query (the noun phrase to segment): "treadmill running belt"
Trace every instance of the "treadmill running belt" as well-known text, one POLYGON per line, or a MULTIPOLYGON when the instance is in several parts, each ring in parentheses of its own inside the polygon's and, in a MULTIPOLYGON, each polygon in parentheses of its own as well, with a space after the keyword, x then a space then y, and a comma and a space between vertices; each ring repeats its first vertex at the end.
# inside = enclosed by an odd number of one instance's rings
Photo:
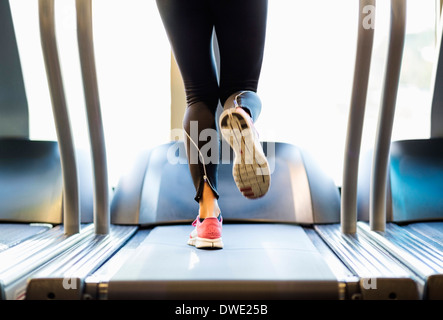
POLYGON ((294 225, 270 224, 244 224, 232 225, 226 224, 223 229, 224 250, 207 250, 197 249, 186 244, 189 235, 192 230, 192 226, 168 226, 156 227, 140 245, 134 254, 109 282, 108 299, 199 299, 226 298, 230 299, 245 298, 269 299, 296 298, 300 299, 317 298, 337 299, 338 295, 338 285, 335 277, 301 227, 294 225))

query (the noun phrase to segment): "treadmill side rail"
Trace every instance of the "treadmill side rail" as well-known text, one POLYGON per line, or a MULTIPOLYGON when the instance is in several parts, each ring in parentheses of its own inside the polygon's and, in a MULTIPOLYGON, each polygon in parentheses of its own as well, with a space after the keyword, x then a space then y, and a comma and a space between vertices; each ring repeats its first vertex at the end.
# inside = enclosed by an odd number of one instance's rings
POLYGON ((396 259, 402 263, 414 273, 418 275, 424 284, 424 299, 435 299, 442 296, 443 288, 443 255, 443 246, 418 233, 413 233, 404 228, 398 226, 392 223, 386 224, 386 231, 382 234, 372 231, 366 223, 359 222, 358 227, 361 232, 366 236, 389 252, 396 259))
POLYGON ((64 299, 77 300, 82 298, 84 291, 84 281, 86 277, 92 273, 106 261, 111 256, 124 245, 129 238, 136 232, 137 227, 111 226, 110 233, 106 235, 91 234, 81 242, 79 246, 75 247, 54 259, 51 263, 43 268, 37 273, 31 277, 28 283, 26 295, 26 299, 31 300, 52 299, 64 299))
POLYGON ((29 276, 37 271, 44 265, 52 260, 67 250, 75 247, 84 239, 93 233, 93 226, 89 225, 81 229, 80 233, 69 236, 65 234, 63 228, 55 228, 31 238, 7 250, 0 252, 0 273, 1 299, 23 299, 25 293, 27 280, 29 276))
POLYGON ((319 225, 314 227, 328 245, 354 274, 360 278, 360 287, 363 299, 389 299, 412 300, 419 299, 423 284, 415 275, 383 249, 375 245, 360 232, 353 234, 345 234, 341 233, 339 225, 319 225))

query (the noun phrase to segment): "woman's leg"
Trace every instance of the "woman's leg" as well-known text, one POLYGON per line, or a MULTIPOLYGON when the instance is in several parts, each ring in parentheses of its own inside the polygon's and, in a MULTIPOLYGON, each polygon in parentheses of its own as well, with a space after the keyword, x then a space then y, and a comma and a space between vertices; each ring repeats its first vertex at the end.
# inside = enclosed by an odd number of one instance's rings
POLYGON ((215 26, 220 52, 220 100, 224 107, 224 111, 220 117, 220 126, 223 136, 233 149, 235 154, 233 169, 233 177, 239 190, 246 197, 251 199, 260 198, 266 194, 270 186, 270 174, 269 165, 260 143, 258 134, 253 123, 258 119, 261 109, 261 101, 256 93, 263 59, 266 32, 267 10, 267 0, 244 0, 240 1, 232 0, 215 0, 212 4, 215 17, 215 26))
MULTIPOLYGON (((212 44, 213 22, 208 1, 204 0, 157 0, 157 5, 184 82, 188 106, 186 110, 183 122, 183 126, 186 133, 186 146, 190 171, 196 191, 195 199, 200 205, 200 218, 218 215, 220 210, 217 203, 218 196, 217 189, 217 169, 218 161, 212 162, 208 160, 214 155, 201 153, 202 148, 209 142, 201 139, 200 133, 207 129, 216 134, 215 114, 218 103, 218 86, 215 65, 212 50, 212 44)), ((217 152, 217 160, 218 160, 218 137, 215 141, 209 141, 214 147, 209 152, 217 152)))
MULTIPOLYGON (((266 31, 267 14, 268 0, 244 0, 240 1, 234 0, 215 0, 213 3, 213 8, 215 23, 215 30, 218 42, 220 54, 220 101, 222 105, 230 104, 233 107, 233 98, 243 91, 250 91, 256 94, 263 60, 266 31)), ((252 94, 239 95, 238 101, 240 105, 242 99, 248 102, 249 111, 252 116, 254 121, 258 118, 261 108, 260 99, 252 94)))

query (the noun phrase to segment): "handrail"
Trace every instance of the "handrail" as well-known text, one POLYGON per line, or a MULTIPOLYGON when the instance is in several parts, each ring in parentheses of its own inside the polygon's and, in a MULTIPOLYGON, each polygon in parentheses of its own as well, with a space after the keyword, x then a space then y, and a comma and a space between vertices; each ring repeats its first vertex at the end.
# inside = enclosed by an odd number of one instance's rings
MULTIPOLYGON (((348 121, 346 142, 344 158, 343 177, 341 204, 341 231, 344 233, 356 233, 357 227, 357 188, 359 159, 367 93, 372 52, 374 32, 374 20, 368 27, 368 9, 375 10, 375 0, 360 0, 359 5, 358 38, 354 73, 354 77, 348 121)), ((370 13, 374 15, 375 11, 370 13)))
POLYGON ((405 36, 406 22, 406 0, 391 0, 391 20, 389 44, 381 105, 378 122, 376 141, 374 151, 372 167, 371 180, 369 213, 371 230, 376 231, 384 231, 386 223, 386 210, 387 174, 389 166, 389 157, 396 102, 399 83, 405 36))
POLYGON ((74 234, 80 232, 80 213, 79 184, 76 157, 69 116, 65 95, 55 33, 54 0, 39 0, 39 16, 41 43, 44 59, 50 92, 60 154, 63 179, 63 221, 65 234, 74 234))
POLYGON ((99 97, 96 69, 94 54, 92 18, 92 4, 91 0, 76 0, 77 20, 77 33, 80 59, 87 113, 91 149, 94 177, 94 218, 95 230, 97 234, 108 234, 110 227, 110 217, 109 194, 107 168, 106 149, 99 97))

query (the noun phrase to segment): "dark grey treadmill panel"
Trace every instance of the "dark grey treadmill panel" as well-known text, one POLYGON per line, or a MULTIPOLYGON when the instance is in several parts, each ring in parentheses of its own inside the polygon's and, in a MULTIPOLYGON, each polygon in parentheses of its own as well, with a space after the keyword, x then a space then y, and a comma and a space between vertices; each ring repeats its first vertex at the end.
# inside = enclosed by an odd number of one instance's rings
MULTIPOLYGON (((433 139, 396 141, 391 144, 390 165, 388 177, 386 209, 387 213, 387 221, 401 222, 438 221, 443 220, 443 137, 433 139)), ((369 221, 369 205, 371 165, 372 154, 368 153, 367 158, 363 159, 359 176, 359 220, 369 221)))
POLYGON ((155 228, 126 263, 111 279, 109 283, 108 299, 115 299, 216 298, 325 298, 334 299, 338 297, 338 284, 334 275, 301 227, 293 225, 253 224, 225 225, 223 232, 224 250, 200 250, 186 244, 193 226, 167 226, 155 228))
MULTIPOLYGON (((60 156, 57 141, 35 141, 24 139, 0 139, 0 221, 17 222, 34 222, 56 224, 62 223, 62 204, 63 192, 60 156)), ((81 190, 81 205, 82 223, 88 223, 93 221, 92 169, 88 151, 76 150, 79 170, 79 179, 81 190)))
POLYGON ((60 159, 57 143, 52 141, 31 141, 23 139, 0 139, 0 220, 4 221, 19 222, 36 222, 57 223, 61 223, 62 197, 62 181, 60 159))
POLYGON ((391 163, 390 174, 392 198, 393 221, 418 221, 443 219, 443 138, 438 139, 398 141, 391 144, 391 163))
MULTIPOLYGON (((340 214, 340 198, 338 189, 331 178, 326 175, 306 152, 295 146, 283 143, 263 142, 263 149, 267 155, 271 170, 271 186, 269 192, 262 198, 253 200, 247 199, 239 192, 232 176, 233 153, 222 146, 218 175, 220 199, 219 203, 226 221, 300 223, 305 224, 338 222, 340 214)), ((180 141, 156 147, 133 169, 137 171, 121 180, 115 194, 112 205, 112 224, 131 224, 152 225, 166 223, 181 223, 192 221, 198 213, 198 203, 194 201, 195 189, 189 171, 184 144, 180 141)))
MULTIPOLYGON (((195 190, 186 160, 184 147, 180 143, 180 163, 176 164, 166 161, 167 149, 175 150, 174 145, 170 145, 155 150, 152 154, 150 163, 145 180, 144 194, 141 205, 140 216, 152 216, 152 221, 178 221, 193 220, 198 212, 198 203, 193 200, 195 196, 195 190), (157 194, 155 188, 159 188, 157 194)), ((294 187, 290 178, 291 173, 288 163, 283 159, 279 157, 270 159, 270 164, 274 164, 279 169, 273 171, 271 187, 267 195, 260 199, 251 200, 244 197, 238 190, 232 176, 232 162, 224 164, 219 164, 218 178, 218 189, 220 196, 219 203, 225 219, 234 220, 250 220, 294 222, 296 212, 294 200, 290 199, 294 187), (279 210, 274 210, 276 202, 279 204, 279 210), (274 212, 270 216, 269 212, 274 212)))

